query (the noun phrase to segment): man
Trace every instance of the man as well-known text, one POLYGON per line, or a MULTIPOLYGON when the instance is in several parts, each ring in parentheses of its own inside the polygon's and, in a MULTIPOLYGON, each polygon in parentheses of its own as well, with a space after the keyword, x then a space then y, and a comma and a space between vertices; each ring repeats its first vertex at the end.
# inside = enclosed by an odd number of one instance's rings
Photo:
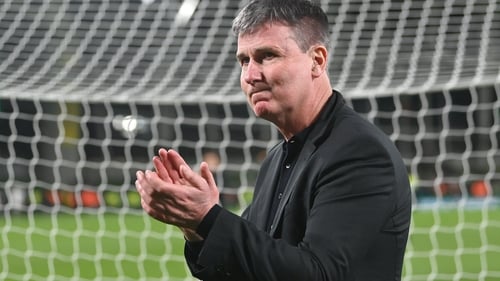
POLYGON ((142 198, 142 205, 146 212, 160 221, 180 227, 186 236, 185 258, 194 276, 204 280, 297 280, 304 281, 331 280, 400 280, 411 215, 411 202, 410 189, 405 167, 397 150, 386 135, 347 107, 341 94, 332 89, 327 72, 328 21, 323 11, 309 1, 254 0, 239 13, 232 26, 238 38, 237 58, 241 66, 241 86, 255 115, 274 123, 284 137, 284 141, 272 148, 263 162, 256 184, 253 201, 240 218, 219 206, 217 186, 205 162, 201 164, 199 174, 192 171, 179 154, 172 150, 161 149, 158 156, 153 159, 156 171, 137 172, 136 186, 142 198))

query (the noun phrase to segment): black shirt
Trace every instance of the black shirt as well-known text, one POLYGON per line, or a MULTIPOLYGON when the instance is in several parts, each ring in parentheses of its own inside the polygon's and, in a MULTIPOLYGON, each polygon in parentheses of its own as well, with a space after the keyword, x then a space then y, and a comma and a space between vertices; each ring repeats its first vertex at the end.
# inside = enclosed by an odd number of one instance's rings
POLYGON ((281 166, 277 182, 275 185, 275 189, 274 198, 272 201, 270 210, 266 229, 270 232, 274 218, 276 212, 282 198, 288 182, 296 163, 299 154, 302 149, 304 143, 308 133, 310 130, 310 126, 304 130, 295 136, 294 136, 287 141, 284 141, 282 145, 283 149, 281 160, 281 166))

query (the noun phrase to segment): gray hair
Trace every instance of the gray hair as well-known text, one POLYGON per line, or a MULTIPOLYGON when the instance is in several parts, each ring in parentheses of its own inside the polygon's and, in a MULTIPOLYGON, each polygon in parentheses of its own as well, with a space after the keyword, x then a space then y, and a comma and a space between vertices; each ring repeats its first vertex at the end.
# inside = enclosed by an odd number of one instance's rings
POLYGON ((300 48, 304 51, 308 50, 310 46, 318 43, 328 47, 329 35, 328 17, 319 5, 307 0, 253 0, 242 9, 233 21, 232 30, 236 36, 254 33, 256 29, 265 24, 270 23, 280 23, 289 26, 293 29, 294 38, 300 48))

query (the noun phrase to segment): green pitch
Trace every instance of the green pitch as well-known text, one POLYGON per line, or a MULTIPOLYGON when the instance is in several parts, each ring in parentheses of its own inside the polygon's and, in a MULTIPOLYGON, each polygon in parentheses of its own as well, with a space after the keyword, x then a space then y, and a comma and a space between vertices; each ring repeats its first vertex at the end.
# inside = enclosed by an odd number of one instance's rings
POLYGON ((413 216, 412 235, 410 236, 405 259, 405 280, 412 281, 424 280, 445 281, 453 280, 468 281, 496 281, 500 280, 500 208, 491 207, 487 210, 453 209, 414 211, 413 216))
POLYGON ((0 219, 1 238, 0 243, 0 273, 0 280, 69 280, 77 276, 76 280, 139 280, 144 277, 148 280, 178 280, 185 280, 188 275, 183 259, 183 236, 177 229, 162 224, 136 212, 136 214, 59 214, 55 216, 40 213, 30 216, 20 214, 0 219))
MULTIPOLYGON (((6 280, 188 280, 189 274, 183 259, 183 238, 181 233, 174 228, 161 224, 138 211, 121 213, 118 208, 118 213, 79 214, 73 210, 53 216, 44 213, 5 215, 0 218, 0 280, 6 280)), ((404 280, 484 280, 500 280, 500 209, 491 209, 484 213, 479 210, 414 211, 412 233, 405 262, 404 280)))

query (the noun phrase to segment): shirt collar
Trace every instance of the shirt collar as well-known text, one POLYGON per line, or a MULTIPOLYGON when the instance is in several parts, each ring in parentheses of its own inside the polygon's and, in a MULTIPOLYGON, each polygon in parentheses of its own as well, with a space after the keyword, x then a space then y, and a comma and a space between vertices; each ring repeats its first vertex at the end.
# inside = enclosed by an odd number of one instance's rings
POLYGON ((322 118, 325 114, 325 112, 332 110, 333 106, 335 102, 333 96, 338 93, 333 93, 328 99, 318 115, 318 118, 310 125, 297 134, 292 137, 287 141, 285 141, 285 143, 289 143, 298 142, 301 144, 303 144, 307 138, 307 137, 312 130, 319 121, 318 120, 322 118))

